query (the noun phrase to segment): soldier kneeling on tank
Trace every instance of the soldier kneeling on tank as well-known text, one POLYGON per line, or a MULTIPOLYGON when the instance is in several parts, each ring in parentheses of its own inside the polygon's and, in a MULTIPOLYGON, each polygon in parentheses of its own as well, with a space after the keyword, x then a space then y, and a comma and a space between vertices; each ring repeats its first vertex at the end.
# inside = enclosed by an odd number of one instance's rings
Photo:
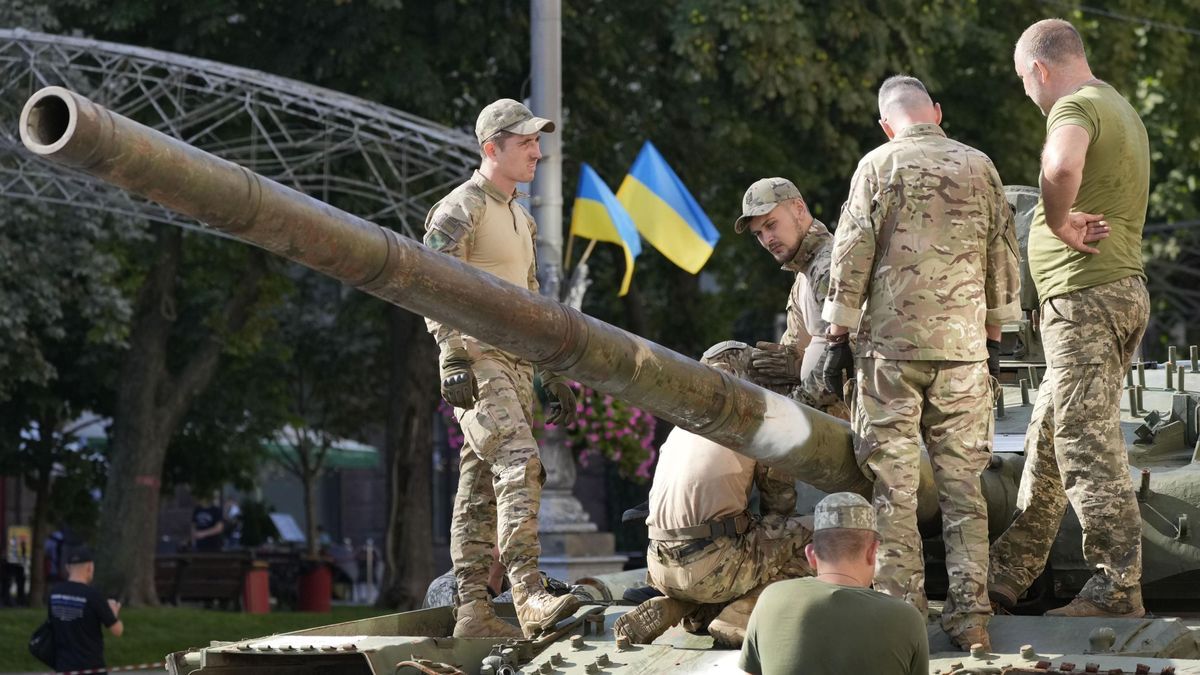
MULTIPOLYGON (((613 633, 647 645, 679 621, 698 631, 709 617, 708 631, 719 646, 740 647, 751 612, 761 590, 772 581, 813 575, 803 551, 811 539, 810 519, 794 515, 796 492, 793 477, 677 427, 663 444, 651 488, 647 523, 651 540, 647 554, 648 582, 665 595, 648 600, 616 620, 613 633), (752 483, 759 488, 761 515, 752 515, 749 506, 752 483)), ((745 376, 751 350, 742 343, 724 342, 709 349, 701 361, 737 376, 745 376)))

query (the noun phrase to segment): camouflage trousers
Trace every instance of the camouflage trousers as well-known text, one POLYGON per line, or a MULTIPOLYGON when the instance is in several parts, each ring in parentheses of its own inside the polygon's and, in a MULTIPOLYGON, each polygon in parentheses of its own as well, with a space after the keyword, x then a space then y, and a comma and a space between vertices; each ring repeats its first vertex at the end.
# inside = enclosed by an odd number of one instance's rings
POLYGON ((454 410, 466 438, 460 453, 459 481, 452 514, 450 552, 458 587, 459 604, 488 598, 487 585, 489 569, 493 560, 493 547, 498 546, 510 583, 514 586, 524 581, 539 583, 538 559, 540 555, 537 518, 544 475, 537 445, 532 435, 532 365, 495 351, 471 355, 480 395, 473 408, 454 410))
POLYGON ((1128 278, 1051 298, 1042 303, 1041 333, 1048 367, 1039 390, 1026 438, 1026 459, 1018 495, 1019 516, 991 548, 991 581, 1019 595, 1042 573, 1069 500, 1082 525, 1084 558, 1094 573, 1078 595, 1121 614, 1141 607, 1141 518, 1129 472, 1124 440, 1119 424, 1120 399, 1124 378, 1148 321, 1149 297, 1141 277, 1128 278))
POLYGON ((856 362, 859 392, 855 409, 856 455, 865 472, 874 477, 873 503, 877 512, 881 543, 877 557, 875 588, 888 595, 902 598, 925 614, 927 607, 922 543, 917 521, 917 494, 920 477, 922 440, 928 452, 941 509, 949 587, 941 624, 952 637, 971 627, 986 625, 991 613, 986 590, 988 554, 987 510, 979 479, 989 462, 993 427, 991 386, 985 362, 916 361, 858 358, 856 362))
POLYGON ((736 537, 721 537, 700 545, 693 541, 651 541, 648 549, 647 572, 649 583, 670 598, 702 604, 725 604, 748 594, 763 584, 777 580, 813 575, 804 554, 804 548, 812 539, 810 518, 772 514, 755 523, 744 533, 736 537))

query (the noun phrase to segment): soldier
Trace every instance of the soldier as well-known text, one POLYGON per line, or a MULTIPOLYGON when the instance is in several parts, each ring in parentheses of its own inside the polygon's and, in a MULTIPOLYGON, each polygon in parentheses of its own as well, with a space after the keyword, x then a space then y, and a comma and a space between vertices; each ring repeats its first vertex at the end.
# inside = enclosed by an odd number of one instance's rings
POLYGON ((858 494, 842 492, 825 496, 814 509, 813 542, 806 547, 805 555, 816 572, 816 577, 778 582, 764 591, 750 621, 738 666, 750 674, 793 673, 802 664, 805 675, 860 673, 908 675, 926 675, 930 672, 928 639, 924 617, 904 601, 870 590, 879 545, 875 513, 870 503, 858 494))
POLYGON ((1014 51, 1014 65, 1028 95, 1048 117, 1041 169, 1041 195, 1030 230, 1028 249, 1030 271, 1041 302, 1041 329, 1047 367, 1026 436, 1026 461, 1018 495, 1019 516, 992 547, 990 596, 1001 606, 1011 606, 1042 571, 1069 500, 1083 531, 1083 557, 1095 572, 1071 604, 1046 614, 1065 616, 1143 617, 1141 590, 1141 518, 1129 472, 1119 417, 1121 382, 1146 327, 1149 310, 1140 242, 1148 202, 1149 156, 1147 132, 1133 107, 1112 87, 1092 75, 1078 31, 1064 20, 1037 21, 1022 34, 1014 51), (1084 220, 1093 217, 1080 211, 1104 216, 1110 237, 1092 247, 1084 220))
MULTIPOLYGON (((793 478, 695 434, 676 427, 663 444, 650 493, 648 525, 651 539, 647 554, 647 574, 650 584, 665 595, 650 599, 616 620, 613 630, 639 644, 648 644, 680 620, 689 619, 696 628, 715 615, 707 629, 719 645, 740 648, 751 611, 763 587, 774 580, 812 575, 802 551, 811 538, 811 527, 794 514, 797 495, 793 478), (748 510, 751 483, 759 487, 761 516, 752 516, 748 510)), ((725 342, 707 350, 703 362, 739 376, 744 375, 751 354, 743 343, 725 342)))
POLYGON ((829 324, 820 317, 821 305, 828 294, 830 262, 833 238, 826 226, 811 214, 801 193, 791 181, 783 178, 763 178, 751 185, 744 195, 742 214, 733 225, 737 234, 748 230, 785 270, 796 274, 787 305, 787 329, 780 343, 759 342, 751 353, 750 379, 764 386, 785 385, 796 400, 827 413, 848 420, 849 412, 839 393, 831 391, 824 381, 821 365, 826 353, 825 335, 829 324))
POLYGON ((987 339, 999 340, 1001 323, 1018 317, 1018 260, 1012 213, 996 171, 986 154, 947 138, 940 127, 941 111, 918 79, 898 75, 885 81, 879 91, 880 124, 891 141, 867 154, 859 163, 835 238, 830 293, 822 313, 830 323, 827 377, 832 379, 851 364, 848 330, 856 328, 854 352, 859 394, 853 421, 858 461, 874 479, 873 503, 878 512, 881 541, 874 588, 894 597, 903 597, 921 611, 927 611, 921 541, 916 517, 921 441, 927 450, 933 467, 941 507, 949 587, 941 625, 964 650, 974 643, 990 646, 986 628, 991 612, 986 593, 988 544, 987 515, 979 479, 990 458, 993 395, 989 377, 987 339))
MULTIPOLYGON (((458 585, 455 637, 510 637, 533 636, 574 612, 580 602, 570 595, 555 597, 543 589, 538 568, 539 548, 537 517, 544 472, 531 430, 533 365, 435 321, 426 321, 440 348, 441 395, 453 406, 466 438, 460 456, 460 477, 452 516, 451 553, 458 585), (495 544, 507 569, 521 631, 496 617, 488 599, 487 584, 495 544)), ((554 131, 554 122, 534 116, 522 103, 503 98, 483 108, 474 127, 482 156, 479 170, 433 207, 426 219, 424 244, 514 284, 536 291, 536 226, 531 216, 516 200, 516 184, 532 180, 540 157, 539 133, 554 131)), ((542 383, 551 403, 547 423, 569 423, 577 411, 573 392, 561 377, 543 372, 542 383)))

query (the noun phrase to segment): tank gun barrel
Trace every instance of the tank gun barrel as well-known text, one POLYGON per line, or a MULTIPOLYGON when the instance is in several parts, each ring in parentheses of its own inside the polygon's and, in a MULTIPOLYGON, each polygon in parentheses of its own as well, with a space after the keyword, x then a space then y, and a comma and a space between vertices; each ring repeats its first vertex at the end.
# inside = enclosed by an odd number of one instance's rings
POLYGON ((230 237, 257 246, 399 306, 455 328, 552 371, 563 373, 590 387, 621 398, 675 424, 771 466, 778 466, 821 490, 868 492, 871 486, 854 459, 849 428, 844 422, 717 370, 554 301, 505 282, 378 225, 352 215, 124 117, 66 89, 48 86, 32 95, 22 110, 19 127, 24 146, 40 157, 90 175, 200 221, 230 237))

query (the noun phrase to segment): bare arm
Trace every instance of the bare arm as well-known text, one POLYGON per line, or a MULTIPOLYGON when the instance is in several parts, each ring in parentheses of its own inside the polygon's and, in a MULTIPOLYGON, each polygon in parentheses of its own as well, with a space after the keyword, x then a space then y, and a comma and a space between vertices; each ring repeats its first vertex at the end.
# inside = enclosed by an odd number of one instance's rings
MULTIPOLYGON (((115 637, 120 637, 123 633, 124 627, 122 621, 118 619, 112 625, 108 626, 109 632, 115 637)), ((108 605, 111 610, 114 618, 118 616, 121 608, 121 604, 119 601, 112 599, 107 600, 108 605)))
POLYGON ((1040 181, 1047 225, 1056 236, 1073 249, 1090 254, 1099 253, 1098 249, 1088 246, 1084 241, 1088 229, 1077 219, 1070 216, 1071 209, 1080 188, 1090 138, 1085 128, 1072 124, 1067 124, 1052 131, 1043 150, 1040 181))

